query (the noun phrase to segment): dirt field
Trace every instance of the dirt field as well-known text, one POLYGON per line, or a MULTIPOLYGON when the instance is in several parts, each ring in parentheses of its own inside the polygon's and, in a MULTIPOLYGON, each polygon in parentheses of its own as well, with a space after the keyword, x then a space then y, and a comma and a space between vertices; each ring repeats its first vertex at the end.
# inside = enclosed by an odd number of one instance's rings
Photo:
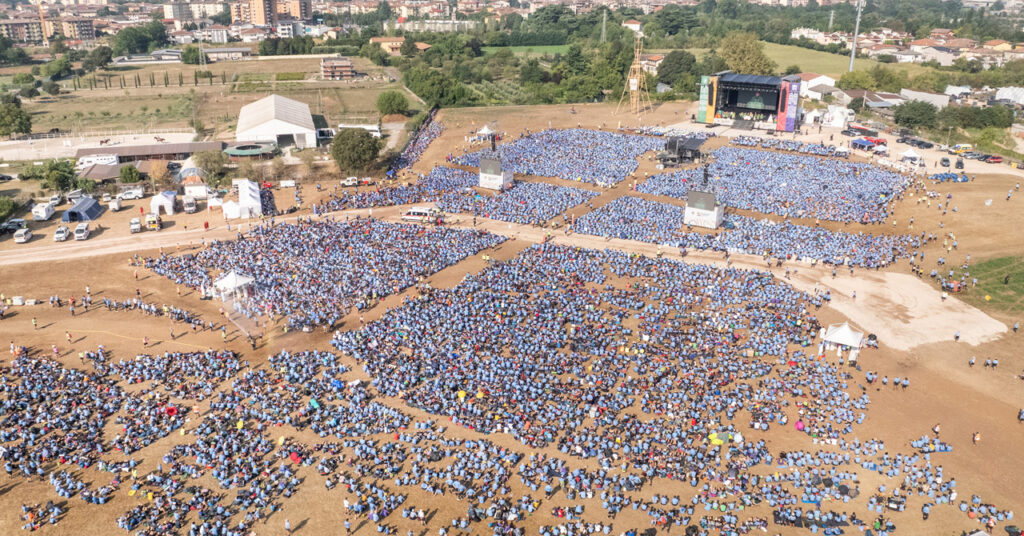
MULTIPOLYGON (((790 283, 801 289, 831 288, 835 299, 817 314, 822 325, 848 320, 856 327, 877 335, 882 348, 861 353, 861 366, 880 375, 909 377, 913 383, 907 391, 869 387, 870 415, 854 434, 862 439, 881 438, 890 452, 910 452, 909 441, 929 433, 934 423, 942 423, 942 437, 956 447, 952 453, 931 455, 956 480, 963 499, 975 492, 1001 508, 1024 513, 1024 499, 1019 491, 1024 462, 1019 454, 1024 428, 1016 419, 1017 410, 1024 407, 1023 358, 1018 350, 1023 336, 1008 329, 1018 317, 981 300, 978 309, 955 296, 943 300, 933 281, 911 275, 906 261, 886 270, 845 272, 832 279, 831 270, 793 263, 790 283), (1000 359, 999 369, 967 366, 970 357, 1000 359), (983 431, 983 441, 972 446, 971 433, 983 431), (952 341, 959 329, 962 341, 952 341)), ((44 350, 59 345, 65 366, 81 367, 77 354, 102 344, 114 353, 114 361, 143 352, 142 336, 151 338, 151 352, 222 347, 235 350, 255 368, 279 350, 328 349, 329 333, 284 333, 280 324, 260 326, 267 334, 264 345, 252 351, 237 327, 229 323, 226 343, 214 332, 168 334, 170 321, 133 312, 110 312, 96 308, 72 318, 66 310, 45 306, 48 295, 81 295, 88 284, 94 296, 126 299, 138 292, 146 302, 175 304, 221 324, 220 302, 204 300, 159 276, 128 266, 129 256, 200 247, 203 240, 228 239, 248 226, 232 223, 230 231, 217 213, 169 216, 167 230, 130 235, 126 222, 148 206, 148 197, 100 218, 101 231, 85 242, 53 243, 52 234, 57 222, 31 223, 38 236, 28 245, 13 244, 9 235, 0 240, 0 293, 44 300, 44 305, 11 307, 0 325, 0 339, 44 350), (72 345, 65 344, 65 330, 72 335, 72 345), (36 317, 40 329, 32 330, 31 319, 36 317)), ((978 164, 974 183, 927 185, 944 199, 949 192, 958 211, 941 215, 934 203, 921 202, 921 191, 907 191, 889 222, 866 228, 872 232, 954 233, 959 247, 947 253, 940 240, 924 248, 929 261, 943 254, 956 266, 970 253, 973 264, 988 258, 1024 255, 1017 228, 1024 224, 1024 192, 1005 202, 1005 193, 1024 177, 1008 167, 978 164)), ((613 116, 614 105, 565 106, 446 110, 438 116, 447 128, 413 169, 425 173, 448 154, 470 149, 464 138, 470 130, 492 121, 509 135, 551 127, 618 127, 621 116, 613 116)), ((252 527, 254 534, 283 535, 286 517, 297 535, 344 534, 343 491, 326 492, 313 466, 298 469, 304 484, 266 524, 252 527)), ((42 527, 42 534, 106 535, 116 532, 115 518, 146 499, 130 496, 124 483, 109 504, 100 507, 71 498, 59 525, 42 527)), ((427 278, 434 287, 454 287, 466 274, 485 269, 484 254, 499 260, 511 258, 532 243, 544 240, 544 230, 482 219, 478 226, 514 238, 427 278)), ((0 532, 17 534, 21 503, 60 500, 45 479, 29 481, 0 474, 0 532)), ((921 522, 919 499, 905 513, 892 515, 900 534, 953 536, 982 527, 951 507, 935 508, 929 522, 921 522)), ((467 503, 448 497, 433 497, 411 486, 402 488, 412 504, 429 510, 433 517, 425 528, 394 513, 387 519, 404 535, 409 529, 419 536, 435 534, 453 518, 465 514, 467 503)), ((610 248, 652 256, 659 250, 651 244, 556 232, 553 241, 581 247, 610 248)), ((559 504, 585 504, 587 521, 603 521, 604 512, 597 497, 591 500, 546 500, 523 525, 531 536, 539 526, 558 523, 549 510, 559 504)), ((830 448, 814 444, 790 427, 779 427, 763 435, 772 450, 830 448)), ((154 469, 171 445, 195 439, 174 434, 132 455, 141 460, 139 474, 154 469)), ((642 124, 675 124, 688 120, 693 106, 664 106, 642 124)), ((650 527, 646 513, 625 509, 614 521, 613 534, 650 527)), ((658 480, 639 494, 668 493, 688 500, 697 490, 677 481, 658 480)), ((412 289, 388 297, 363 315, 370 322, 415 293, 412 289)), ((626 180, 593 200, 597 207, 627 192, 633 180, 626 180)), ((398 408, 420 421, 432 417, 397 400, 384 397, 377 400, 398 408)), ((279 434, 311 444, 322 440, 310 431, 285 428, 279 434)), ((688 252, 686 262, 725 264, 721 254, 688 252)), ((831 507, 867 517, 866 494, 850 503, 831 507)), ((532 451, 504 434, 493 434, 485 439, 517 451, 532 451)), ((96 486, 108 483, 112 475, 89 469, 75 472, 96 486)), ((299 216, 308 215, 308 204, 324 195, 305 183, 299 216)), ((733 256, 733 266, 765 268, 759 256, 733 256)), ((444 434, 449 437, 484 438, 480 433, 450 425, 444 434)), ((369 379, 354 359, 341 357, 351 370, 344 379, 369 379)), ((373 209, 375 218, 398 220, 403 208, 373 209)), ((276 191, 279 209, 291 206, 292 189, 276 191)), ((637 182, 656 170, 648 156, 635 175, 637 182)), ((770 516, 770 509, 761 504, 739 514, 770 516)), ((769 534, 810 534, 806 531, 772 526, 769 534)), ((360 523, 355 534, 377 534, 372 522, 360 523)), ((875 475, 865 471, 862 490, 877 485, 875 475)), ((351 314, 340 329, 358 329, 359 319, 351 314)), ((511 498, 528 493, 513 477, 511 498)), ((453 225, 472 226, 468 215, 455 215, 453 225)), ((850 392, 863 382, 863 372, 854 372, 850 392)), ((574 465, 596 469, 596 463, 569 458, 574 465)), ((854 231, 857 227, 825 222, 825 227, 854 231)), ((641 124, 636 118, 621 118, 624 127, 641 124)), ((201 417, 193 415, 185 429, 194 430, 201 417)), ((539 452, 565 458, 551 446, 539 452)), ((209 409, 209 401, 197 404, 200 415, 209 409)), ((337 177, 319 181, 332 189, 337 177)), ((810 140, 838 133, 807 134, 810 140)), ((784 278, 784 268, 771 268, 777 277, 784 278)), ((208 475, 202 483, 220 489, 208 475)), ((576 207, 569 212, 578 216, 586 207, 576 207)), ((7 366, 10 357, 4 353, 0 365, 7 366)), ((939 154, 927 150, 929 162, 939 154)), ((369 215, 369 209, 347 214, 369 215)))

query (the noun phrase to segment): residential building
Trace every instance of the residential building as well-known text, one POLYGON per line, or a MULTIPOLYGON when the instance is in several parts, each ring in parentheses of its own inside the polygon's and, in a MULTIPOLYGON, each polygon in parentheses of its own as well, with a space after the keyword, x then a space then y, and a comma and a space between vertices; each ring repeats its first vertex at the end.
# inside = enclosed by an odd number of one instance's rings
POLYGON ((178 31, 171 32, 167 35, 172 41, 178 44, 185 45, 190 44, 194 42, 195 38, 193 33, 185 30, 180 30, 178 31))
POLYGON ((977 47, 977 41, 965 38, 957 38, 953 39, 949 39, 945 41, 944 46, 951 49, 963 51, 975 48, 977 47))
POLYGON ((244 43, 256 43, 267 39, 268 35, 266 30, 261 28, 248 28, 240 31, 239 36, 244 43))
POLYGON ((815 98, 820 100, 823 90, 815 91, 819 96, 815 97, 810 94, 811 89, 820 86, 828 87, 834 89, 836 82, 834 78, 816 73, 810 72, 807 72, 796 75, 801 79, 800 92, 800 97, 811 98, 815 98))
POLYGON ((173 20, 191 20, 192 16, 191 10, 186 2, 172 2, 163 5, 163 18, 173 20))
POLYGON ((954 31, 950 29, 944 28, 935 28, 930 31, 929 36, 930 38, 941 41, 945 41, 956 37, 954 31))
POLYGON ((429 19, 428 20, 406 21, 395 23, 395 28, 405 31, 420 32, 428 31, 431 32, 468 32, 476 29, 479 24, 479 21, 465 20, 429 19))
POLYGON ((920 63, 922 57, 921 53, 913 50, 901 50, 894 53, 893 55, 897 63, 920 63))
POLYGON ((89 41, 94 40, 96 35, 92 19, 81 17, 76 17, 72 18, 65 18, 60 20, 60 32, 65 38, 72 39, 77 39, 89 41))
POLYGON ((249 0, 249 22, 259 26, 274 26, 277 22, 277 17, 276 0, 249 0))
POLYGON ((223 13, 227 8, 226 4, 222 2, 191 2, 187 4, 191 12, 191 16, 192 20, 199 20, 208 18, 223 13))
POLYGON ((926 47, 918 52, 921 54, 922 62, 933 61, 937 62, 940 66, 951 66, 957 58, 959 54, 945 47, 937 46, 933 47, 926 47))
POLYGON ((1009 51, 1013 49, 1013 45, 1009 42, 1001 39, 996 39, 994 40, 986 41, 983 45, 985 48, 992 49, 999 52, 1004 52, 1009 51))
POLYGON ((303 35, 303 23, 298 20, 289 19, 285 20, 279 20, 277 26, 275 27, 276 37, 281 38, 291 38, 303 35))
POLYGON ((654 75, 656 75, 660 65, 664 59, 664 55, 660 54, 641 54, 641 64, 644 71, 654 75))
POLYGON ((209 27, 197 30, 194 33, 195 39, 201 41, 213 43, 228 43, 228 28, 222 25, 214 25, 209 27))
POLYGON ((39 20, 23 19, 9 19, 5 20, 0 20, 0 35, 18 43, 38 43, 43 41, 43 34, 41 22, 39 20))
POLYGON ((928 38, 924 38, 922 39, 918 39, 910 42, 909 45, 910 50, 917 52, 920 52, 924 49, 930 47, 940 46, 942 43, 934 39, 928 38))
POLYGON ((378 45, 387 53, 393 56, 397 56, 401 54, 401 47, 405 39, 404 37, 374 37, 370 39, 370 43, 378 45))
POLYGON ((348 57, 340 56, 321 59, 321 78, 324 80, 344 80, 354 78, 356 75, 353 62, 348 57))
POLYGON ((229 6, 232 23, 239 22, 250 22, 250 7, 248 1, 243 1, 230 4, 229 6))
POLYGON ((623 22, 622 25, 623 27, 633 31, 633 32, 640 33, 642 29, 642 23, 634 19, 630 19, 623 22))
POLYGON ((283 0, 277 3, 277 10, 278 14, 288 15, 292 18, 301 21, 311 20, 312 16, 311 0, 283 0))

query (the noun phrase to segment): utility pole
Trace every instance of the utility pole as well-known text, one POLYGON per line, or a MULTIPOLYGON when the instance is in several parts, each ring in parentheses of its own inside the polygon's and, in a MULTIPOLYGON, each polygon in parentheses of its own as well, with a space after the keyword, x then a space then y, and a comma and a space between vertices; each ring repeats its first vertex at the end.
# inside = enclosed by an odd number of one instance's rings
POLYGON ((852 46, 849 67, 849 71, 852 72, 854 68, 854 61, 857 50, 857 40, 859 32, 859 25, 863 8, 864 0, 857 0, 857 13, 855 23, 855 27, 852 42, 852 46))

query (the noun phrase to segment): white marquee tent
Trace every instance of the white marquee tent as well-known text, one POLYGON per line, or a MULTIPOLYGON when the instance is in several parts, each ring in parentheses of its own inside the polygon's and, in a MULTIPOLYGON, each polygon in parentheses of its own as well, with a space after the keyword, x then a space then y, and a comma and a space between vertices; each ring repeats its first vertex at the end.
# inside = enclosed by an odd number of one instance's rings
POLYGON ((864 336, 862 332, 855 331, 847 322, 840 324, 833 324, 829 326, 823 338, 825 342, 837 345, 853 348, 859 348, 864 336))
POLYGON ((234 293, 244 289, 250 286, 255 282, 254 278, 238 274, 236 271, 233 270, 217 279, 213 284, 216 289, 223 293, 234 293))
POLYGON ((238 190, 238 201, 228 201, 223 203, 222 209, 225 219, 250 218, 259 217, 262 213, 259 186, 255 183, 245 179, 233 181, 238 190))
POLYGON ((167 216, 174 215, 176 194, 172 191, 165 191, 156 195, 151 199, 150 208, 151 213, 159 215, 162 208, 167 216))
POLYGON ((269 142, 284 146, 293 144, 299 148, 316 147, 316 131, 309 106, 304 103, 275 94, 241 107, 236 130, 236 142, 269 142))
POLYGON ((907 149, 905 152, 901 153, 902 160, 907 160, 916 161, 922 157, 912 149, 907 149))

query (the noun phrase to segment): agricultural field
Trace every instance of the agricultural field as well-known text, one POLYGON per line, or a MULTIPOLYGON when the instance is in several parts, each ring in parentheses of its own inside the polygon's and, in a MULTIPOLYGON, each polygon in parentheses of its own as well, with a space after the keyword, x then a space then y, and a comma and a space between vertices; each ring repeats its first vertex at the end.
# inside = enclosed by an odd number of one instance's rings
POLYGON ((465 87, 484 105, 523 104, 531 97, 516 82, 503 80, 495 82, 489 81, 484 81, 474 84, 469 84, 465 87))
MULTIPOLYGON (((194 115, 214 137, 231 137, 240 107, 274 92, 310 104, 313 113, 325 115, 330 124, 353 118, 376 121, 378 114, 375 107, 376 98, 382 91, 401 87, 399 82, 390 82, 384 70, 361 58, 354 58, 357 70, 369 74, 366 78, 347 82, 319 81, 319 58, 286 59, 252 60, 213 63, 208 66, 213 78, 196 78, 197 66, 177 64, 121 66, 98 72, 75 82, 68 80, 61 82, 66 92, 56 97, 46 95, 25 101, 25 106, 32 114, 34 131, 44 131, 55 127, 80 131, 188 127, 194 115)), ((11 76, 5 72, 0 72, 0 77, 11 76)))
MULTIPOLYGON (((797 46, 763 42, 766 55, 776 63, 780 71, 791 65, 798 65, 802 72, 813 72, 830 76, 837 79, 848 70, 849 62, 849 57, 803 48, 797 46)), ((877 65, 884 65, 895 70, 907 72, 911 78, 930 69, 921 65, 900 63, 884 64, 871 59, 857 58, 855 62, 855 69, 860 70, 869 69, 877 65)), ((710 49, 698 48, 687 49, 699 59, 710 49)))

